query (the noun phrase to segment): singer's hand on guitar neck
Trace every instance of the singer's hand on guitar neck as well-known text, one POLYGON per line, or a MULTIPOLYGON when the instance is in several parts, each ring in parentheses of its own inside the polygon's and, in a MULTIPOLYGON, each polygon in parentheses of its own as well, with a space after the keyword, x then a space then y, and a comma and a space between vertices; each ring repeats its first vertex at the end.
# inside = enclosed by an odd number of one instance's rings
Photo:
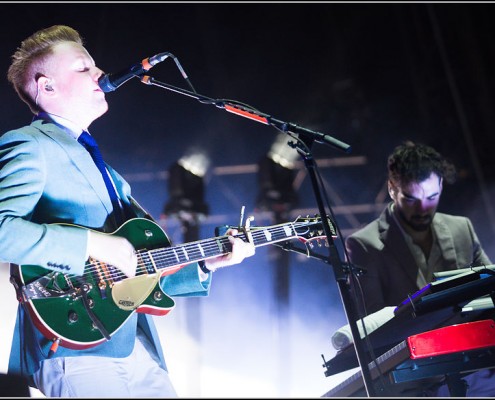
POLYGON ((90 230, 88 237, 88 252, 89 256, 99 261, 109 264, 118 268, 128 277, 131 278, 136 275, 137 257, 134 246, 124 237, 110 235, 90 230))
POLYGON ((243 241, 242 239, 234 236, 238 234, 238 230, 234 229, 229 229, 226 233, 230 242, 232 245, 232 252, 221 256, 205 260, 205 265, 209 270, 214 271, 219 268, 233 265, 241 263, 246 257, 249 257, 255 254, 255 247, 252 243, 243 241))

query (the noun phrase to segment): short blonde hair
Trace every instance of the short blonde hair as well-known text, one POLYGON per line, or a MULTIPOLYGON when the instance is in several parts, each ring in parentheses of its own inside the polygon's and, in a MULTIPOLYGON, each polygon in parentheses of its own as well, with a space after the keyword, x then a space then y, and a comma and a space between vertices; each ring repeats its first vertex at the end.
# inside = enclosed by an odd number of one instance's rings
POLYGON ((12 56, 12 62, 8 70, 7 77, 8 81, 12 84, 19 97, 26 103, 34 114, 37 114, 40 110, 35 101, 37 93, 37 79, 45 74, 46 63, 52 52, 53 47, 58 44, 64 42, 74 42, 83 45, 83 40, 78 32, 72 28, 64 25, 55 25, 36 32, 22 42, 21 45, 12 56))

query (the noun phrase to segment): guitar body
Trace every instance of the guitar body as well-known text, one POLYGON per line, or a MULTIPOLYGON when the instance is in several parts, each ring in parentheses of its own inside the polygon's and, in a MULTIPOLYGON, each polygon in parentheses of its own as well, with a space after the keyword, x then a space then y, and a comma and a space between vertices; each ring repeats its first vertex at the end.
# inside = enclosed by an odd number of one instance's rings
MULTIPOLYGON (((135 311, 158 315, 166 315, 175 305, 174 301, 160 289, 159 280, 163 273, 154 273, 138 275, 134 278, 127 278, 117 281, 101 279, 102 276, 108 275, 107 265, 96 262, 86 267, 82 277, 71 276, 33 265, 18 266, 20 285, 28 288, 29 292, 39 291, 39 294, 24 301, 36 327, 50 340, 59 339, 62 346, 74 349, 83 349, 95 346, 109 339, 97 326, 100 322, 107 336, 112 336, 135 311), (97 323, 93 322, 96 317, 97 323)), ((159 225, 147 219, 133 219, 128 221, 112 234, 127 238, 137 250, 149 250, 171 245, 168 238, 159 225)))

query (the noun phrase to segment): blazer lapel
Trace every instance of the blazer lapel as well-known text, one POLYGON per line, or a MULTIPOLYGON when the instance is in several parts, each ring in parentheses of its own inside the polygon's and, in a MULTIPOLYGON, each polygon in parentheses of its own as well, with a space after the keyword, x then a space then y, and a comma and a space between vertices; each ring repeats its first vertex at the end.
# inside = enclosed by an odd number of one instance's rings
POLYGON ((99 171, 87 150, 65 131, 52 123, 41 120, 37 120, 31 124, 60 145, 61 150, 65 152, 71 160, 76 169, 84 176, 109 214, 112 214, 113 208, 104 182, 99 171))

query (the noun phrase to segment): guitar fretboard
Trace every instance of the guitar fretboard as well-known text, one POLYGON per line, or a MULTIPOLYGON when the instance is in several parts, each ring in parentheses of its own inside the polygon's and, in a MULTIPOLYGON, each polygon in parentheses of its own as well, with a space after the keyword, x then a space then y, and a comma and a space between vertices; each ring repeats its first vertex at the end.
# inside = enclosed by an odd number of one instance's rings
MULTIPOLYGON (((152 263, 159 269, 170 267, 193 262, 226 254, 232 251, 232 246, 227 236, 220 236, 215 238, 198 241, 176 246, 162 249, 151 250, 148 256, 142 258, 146 265, 147 272, 152 271, 152 263)), ((296 228, 298 223, 290 223, 268 228, 256 228, 246 233, 242 233, 235 236, 246 242, 249 240, 249 235, 255 247, 257 247, 290 239, 298 235, 296 228)))

